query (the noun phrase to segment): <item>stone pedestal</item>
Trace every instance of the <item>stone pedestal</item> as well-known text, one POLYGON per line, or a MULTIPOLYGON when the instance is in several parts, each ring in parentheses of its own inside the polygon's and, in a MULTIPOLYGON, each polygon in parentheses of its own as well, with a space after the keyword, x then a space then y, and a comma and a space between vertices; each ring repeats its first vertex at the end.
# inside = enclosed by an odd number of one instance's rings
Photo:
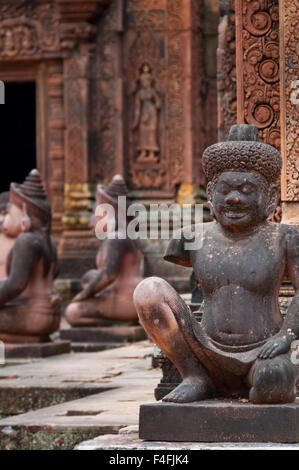
POLYGON ((69 353, 71 349, 71 345, 70 341, 56 341, 58 342, 38 343, 22 343, 18 344, 14 343, 9 343, 5 344, 5 358, 8 359, 20 358, 24 359, 39 358, 43 358, 55 355, 69 353))
POLYGON ((72 344, 72 350, 77 352, 98 351, 126 345, 126 344, 147 339, 147 335, 141 326, 124 326, 114 325, 116 326, 92 327, 80 327, 60 330, 60 338, 63 340, 69 340, 72 344))
POLYGON ((141 405, 140 411, 139 438, 150 441, 203 442, 258 442, 291 443, 299 442, 299 398, 296 403, 280 405, 254 405, 247 402, 237 401, 222 401, 214 400, 185 404, 159 403, 141 405))

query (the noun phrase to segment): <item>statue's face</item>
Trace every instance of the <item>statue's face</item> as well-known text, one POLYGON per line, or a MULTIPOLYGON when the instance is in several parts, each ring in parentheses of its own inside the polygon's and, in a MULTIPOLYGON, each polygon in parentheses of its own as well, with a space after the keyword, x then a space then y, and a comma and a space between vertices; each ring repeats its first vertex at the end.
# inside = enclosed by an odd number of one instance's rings
POLYGON ((255 227, 267 218, 267 211, 269 199, 266 195, 257 176, 253 173, 235 172, 225 172, 220 175, 212 197, 212 202, 215 218, 221 225, 233 231, 240 231, 255 227))
POLYGON ((8 210, 4 218, 3 225, 3 230, 4 234, 10 237, 15 237, 19 236, 22 232, 22 226, 21 222, 22 220, 23 212, 19 207, 14 204, 10 204, 8 208, 8 210))

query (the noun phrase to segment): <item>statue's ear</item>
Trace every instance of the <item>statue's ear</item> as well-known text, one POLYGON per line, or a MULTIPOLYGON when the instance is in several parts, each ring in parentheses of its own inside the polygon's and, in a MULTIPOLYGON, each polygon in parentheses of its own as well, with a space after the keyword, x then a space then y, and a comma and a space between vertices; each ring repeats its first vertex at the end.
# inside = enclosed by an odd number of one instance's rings
POLYGON ((23 215, 21 221, 21 229, 23 233, 25 232, 29 232, 31 227, 31 220, 29 216, 28 215, 27 211, 27 207, 25 203, 23 205, 23 215))
POLYGON ((208 197, 207 204, 208 206, 212 217, 215 217, 213 204, 212 201, 212 184, 210 181, 207 186, 207 199, 208 197))
POLYGON ((280 191, 280 189, 278 185, 276 184, 271 184, 270 188, 269 189, 269 197, 267 207, 266 209, 267 213, 267 218, 269 217, 271 213, 275 211, 279 203, 280 191))

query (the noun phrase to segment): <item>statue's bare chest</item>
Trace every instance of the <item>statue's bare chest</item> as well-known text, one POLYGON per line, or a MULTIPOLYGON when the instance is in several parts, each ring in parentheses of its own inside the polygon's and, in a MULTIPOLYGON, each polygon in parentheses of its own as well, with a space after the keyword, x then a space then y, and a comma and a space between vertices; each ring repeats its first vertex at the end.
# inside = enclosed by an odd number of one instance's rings
POLYGON ((231 243, 218 237, 213 238, 211 237, 204 240, 201 250, 191 252, 191 258, 196 277, 206 292, 211 292, 224 286, 232 285, 234 286, 238 285, 250 291, 262 291, 273 290, 280 283, 284 268, 284 252, 278 241, 259 237, 253 239, 243 240, 231 243))

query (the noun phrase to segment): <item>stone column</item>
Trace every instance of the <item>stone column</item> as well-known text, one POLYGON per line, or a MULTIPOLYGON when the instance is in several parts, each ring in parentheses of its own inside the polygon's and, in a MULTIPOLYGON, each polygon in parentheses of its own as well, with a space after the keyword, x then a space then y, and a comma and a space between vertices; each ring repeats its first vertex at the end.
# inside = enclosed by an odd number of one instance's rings
POLYGON ((65 157, 64 214, 62 220, 64 229, 59 246, 59 255, 61 262, 61 271, 60 276, 66 278, 80 278, 84 272, 94 267, 96 249, 98 245, 97 240, 90 231, 88 225, 92 209, 94 188, 90 183, 90 161, 89 120, 91 104, 90 89, 91 78, 90 73, 92 56, 95 45, 94 37, 97 29, 91 22, 95 21, 103 5, 108 2, 104 0, 88 0, 84 2, 76 0, 56 0, 61 15, 61 31, 62 45, 64 52, 64 97, 65 119, 65 157))
POLYGON ((283 167, 281 183, 282 215, 282 222, 285 223, 299 226, 299 129, 298 125, 299 119, 299 40, 298 36, 299 20, 299 0, 280 0, 280 82, 281 104, 281 124, 282 140, 281 151, 283 159, 283 167))
POLYGON ((224 0, 221 2, 220 19, 218 33, 217 64, 217 92, 218 116, 218 141, 223 141, 227 140, 229 132, 231 126, 237 122, 237 118, 236 75, 236 49, 235 26, 235 4, 234 0, 224 0))

